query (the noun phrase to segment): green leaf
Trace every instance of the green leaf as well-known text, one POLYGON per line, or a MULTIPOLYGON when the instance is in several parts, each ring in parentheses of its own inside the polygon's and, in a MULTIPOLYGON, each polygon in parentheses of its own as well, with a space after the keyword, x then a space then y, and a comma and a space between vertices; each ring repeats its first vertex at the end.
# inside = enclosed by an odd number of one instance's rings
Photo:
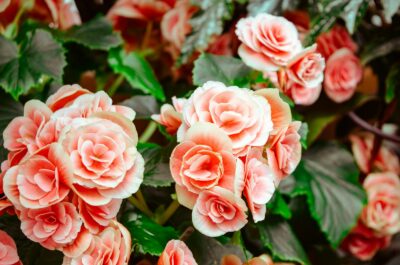
POLYGON ((290 9, 295 9, 298 4, 299 0, 283 0, 279 1, 275 0, 249 0, 249 3, 247 7, 248 13, 252 16, 254 16, 260 13, 276 14, 280 14, 284 11, 290 9))
POLYGON ((278 259, 284 261, 296 262, 305 265, 309 265, 310 263, 306 254, 299 241, 288 223, 280 218, 273 218, 269 217, 264 221, 257 224, 258 229, 260 234, 261 240, 265 248, 269 249, 273 255, 274 259, 278 259))
POLYGON ((135 52, 131 52, 127 53, 121 48, 115 48, 110 50, 109 54, 108 61, 114 72, 123 75, 132 87, 135 88, 141 89, 144 93, 153 95, 157 99, 161 101, 165 101, 165 97, 164 92, 153 71, 149 63, 139 54, 135 52))
POLYGON ((359 171, 353 159, 352 154, 335 143, 327 143, 314 146, 303 155, 302 161, 293 174, 295 178, 294 189, 291 196, 306 195, 308 204, 312 216, 316 221, 326 236, 332 247, 336 248, 355 225, 367 199, 364 191, 358 180, 359 171))
POLYGON ((165 149, 158 145, 153 143, 138 143, 137 149, 142 155, 145 161, 145 169, 144 176, 143 185, 155 187, 163 187, 170 186, 174 182, 169 169, 169 164, 163 161, 165 149))
POLYGON ((396 0, 385 0, 381 1, 383 8, 383 12, 385 19, 388 23, 390 23, 392 22, 392 18, 400 8, 400 1, 396 0))
POLYGON ((132 108, 136 112, 136 116, 135 119, 150 119, 151 115, 157 113, 159 113, 159 108, 158 104, 156 100, 153 96, 144 96, 140 95, 142 96, 134 96, 123 101, 117 104, 132 108))
POLYGON ((309 132, 309 128, 307 123, 306 122, 302 122, 301 126, 298 132, 299 133, 301 138, 300 139, 301 144, 304 149, 307 149, 308 145, 307 144, 307 137, 309 132))
POLYGON ((141 253, 154 255, 159 256, 161 254, 169 240, 178 238, 178 232, 172 227, 166 226, 162 226, 156 223, 152 220, 144 215, 136 214, 130 217, 132 218, 124 224, 131 234, 133 247, 137 247, 141 253))
POLYGON ((203 0, 194 2, 199 6, 200 10, 189 20, 192 27, 192 31, 190 35, 187 36, 183 45, 180 61, 182 63, 186 63, 189 57, 197 50, 201 51, 207 48, 211 38, 214 35, 220 35, 223 31, 223 21, 231 18, 233 13, 233 0, 203 0))
POLYGON ((368 0, 352 0, 346 5, 341 16, 341 18, 345 21, 346 27, 350 34, 354 34, 356 27, 364 16, 368 7, 368 0))
POLYGON ((22 43, 18 45, 15 43, 0 36, 0 84, 6 92, 10 93, 17 100, 19 96, 28 92, 30 88, 34 86, 40 79, 46 76, 59 80, 62 80, 63 69, 66 64, 64 55, 64 51, 61 45, 57 43, 49 32, 42 30, 37 30, 32 33, 29 33, 22 43))
MULTIPOLYGON (((268 201, 267 207, 268 211, 266 212, 269 214, 278 215, 284 218, 285 219, 290 219, 292 215, 291 211, 288 205, 279 191, 276 191, 273 197, 269 203, 268 201)), ((266 217, 269 218, 269 216, 266 217)))
POLYGON ((117 33, 113 31, 113 28, 110 22, 104 16, 99 16, 94 19, 79 26, 76 26, 64 32, 57 32, 57 37, 64 42, 75 42, 83 45, 91 49, 95 49, 108 51, 111 48, 118 46, 122 44, 122 39, 117 33))
POLYGON ((385 99, 386 103, 390 103, 396 96, 396 93, 398 93, 400 89, 400 78, 399 80, 400 74, 400 64, 396 64, 391 67, 391 68, 386 79, 386 90, 385 99))
POLYGON ((234 85, 234 80, 242 78, 248 75, 252 70, 248 67, 240 60, 233 57, 225 56, 220 56, 204 53, 194 62, 193 77, 193 83, 196 85, 202 85, 206 82, 211 80, 214 81, 219 81, 227 85, 234 85))

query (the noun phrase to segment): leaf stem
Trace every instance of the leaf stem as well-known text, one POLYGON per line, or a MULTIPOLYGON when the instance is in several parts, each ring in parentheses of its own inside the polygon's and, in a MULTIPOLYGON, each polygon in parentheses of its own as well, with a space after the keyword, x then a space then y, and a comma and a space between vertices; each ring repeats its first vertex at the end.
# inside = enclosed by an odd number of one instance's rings
POLYGON ((195 230, 192 226, 190 226, 186 228, 184 232, 183 232, 179 238, 179 240, 184 241, 186 241, 191 235, 195 230))
POLYGON ((149 209, 149 208, 143 195, 143 194, 140 189, 136 192, 135 196, 136 194, 137 199, 141 202, 144 207, 145 205, 145 208, 149 209))
POLYGON ((141 47, 142 50, 146 48, 151 35, 151 34, 153 27, 153 21, 152 23, 151 21, 147 23, 145 34, 142 42, 141 47))
POLYGON ((153 214, 147 206, 148 205, 143 205, 136 197, 132 196, 131 195, 128 199, 128 200, 131 204, 137 208, 149 217, 153 217, 153 214))
POLYGON ((157 128, 157 123, 153 121, 150 121, 146 128, 139 138, 139 142, 147 142, 151 137, 153 135, 157 128))
POLYGON ((123 82, 124 81, 124 77, 123 75, 119 75, 113 82, 108 90, 108 93, 110 97, 112 97, 118 89, 123 82))
POLYGON ((178 201, 177 200, 173 200, 166 210, 163 213, 157 222, 161 225, 165 224, 176 211, 179 207, 180 205, 178 201))

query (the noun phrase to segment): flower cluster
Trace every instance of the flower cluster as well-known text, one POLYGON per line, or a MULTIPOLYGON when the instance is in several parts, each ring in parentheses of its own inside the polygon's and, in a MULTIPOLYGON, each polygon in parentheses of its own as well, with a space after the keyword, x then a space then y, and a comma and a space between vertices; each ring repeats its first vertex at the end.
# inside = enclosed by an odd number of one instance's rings
POLYGON ((399 177, 400 171, 400 163, 398 157, 390 149, 385 146, 381 147, 373 161, 371 161, 371 153, 373 146, 373 135, 366 133, 352 134, 350 138, 355 159, 361 171, 367 175, 362 185, 366 191, 368 199, 368 203, 363 210, 357 225, 342 244, 342 248, 362 260, 368 260, 372 258, 377 251, 389 245, 392 236, 400 231, 400 181, 399 177))
POLYGON ((136 149, 137 133, 132 121, 136 113, 130 108, 112 104, 111 98, 104 92, 93 93, 77 85, 67 86, 62 87, 44 103, 37 100, 28 101, 24 108, 24 115, 11 121, 3 134, 5 148, 9 151, 7 160, 2 163, 2 188, 5 196, 2 200, 2 206, 12 207, 21 221, 21 229, 28 238, 51 250, 56 249, 62 251, 65 255, 64 264, 87 264, 87 260, 91 260, 90 264, 126 264, 130 254, 130 236, 126 229, 116 222, 116 217, 123 199, 128 197, 137 191, 143 179, 144 161, 136 149))
POLYGON ((261 89, 255 92, 250 90, 233 86, 225 86, 222 82, 210 81, 195 90, 189 99, 173 99, 174 106, 168 105, 163 106, 160 114, 152 117, 165 126, 168 132, 177 132, 178 144, 171 154, 170 167, 176 186, 178 201, 192 211, 193 225, 204 234, 210 236, 217 236, 241 229, 247 222, 246 210, 248 206, 255 222, 265 219, 266 204, 272 197, 277 186, 284 177, 293 172, 301 158, 301 148, 299 130, 300 122, 293 122, 289 105, 280 98, 278 89, 261 89), (241 196, 246 198, 247 205, 241 196))

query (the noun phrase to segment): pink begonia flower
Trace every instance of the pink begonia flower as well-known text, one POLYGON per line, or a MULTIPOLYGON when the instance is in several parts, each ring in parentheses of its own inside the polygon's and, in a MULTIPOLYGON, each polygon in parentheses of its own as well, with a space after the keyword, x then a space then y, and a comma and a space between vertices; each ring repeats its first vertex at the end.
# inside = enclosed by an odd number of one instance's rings
POLYGON ((173 96, 172 101, 173 105, 169 104, 163 104, 161 108, 160 114, 154 114, 150 117, 158 123, 166 127, 166 131, 170 134, 172 135, 176 134, 177 130, 181 126, 182 122, 182 115, 183 105, 185 104, 186 100, 187 99, 179 99, 173 96))
POLYGON ((372 168, 370 168, 370 158, 373 146, 373 140, 374 136, 370 133, 361 133, 357 134, 353 134, 349 136, 351 142, 352 150, 356 162, 360 169, 364 173, 370 173, 372 169, 375 168, 381 171, 391 171, 399 175, 400 173, 400 162, 398 157, 392 150, 388 148, 384 145, 382 145, 374 161, 373 160, 372 168))
POLYGON ((0 231, 0 265, 22 265, 19 258, 16 245, 13 239, 5 232, 1 230, 0 231))
POLYGON ((97 264, 120 265, 127 265, 131 254, 131 239, 129 231, 119 223, 115 222, 97 235, 93 235, 89 246, 81 255, 74 257, 64 256, 63 265, 78 265, 97 264))
POLYGON ((65 85, 58 89, 57 92, 52 95, 47 99, 46 104, 50 109, 54 112, 60 109, 68 106, 73 103, 74 100, 80 96, 86 94, 90 94, 92 93, 88 90, 83 88, 76 84, 72 85, 65 85))
POLYGON ((31 156, 20 164, 7 170, 3 180, 3 185, 4 193, 17 209, 22 207, 26 208, 37 209, 50 206, 60 202, 67 196, 70 190, 65 181, 67 179, 72 177, 73 168, 68 156, 63 149, 61 145, 57 143, 53 143, 47 148, 41 150, 31 156))
POLYGON ((324 56, 326 60, 334 53, 338 50, 344 48, 348 49, 354 53, 357 51, 358 47, 356 43, 352 39, 346 28, 342 27, 343 26, 336 25, 329 31, 318 36, 316 40, 318 52, 319 52, 324 56))
POLYGON ((254 17, 242 18, 237 24, 236 34, 242 43, 239 48, 238 52, 244 63, 253 68, 262 72, 275 71, 281 67, 287 65, 290 60, 302 49, 297 30, 291 22, 284 18, 262 13, 254 17))
POLYGON ((32 209, 22 208, 19 215, 21 222, 21 229, 26 236, 31 240, 39 243, 44 247, 51 250, 56 250, 54 249, 62 250, 63 247, 73 242, 81 229, 82 221, 75 206, 71 203, 67 202, 61 202, 45 208, 37 209, 32 209))
POLYGON ((185 265, 197 265, 197 263, 194 258, 192 253, 190 250, 183 241, 177 240, 170 240, 167 244, 158 261, 157 265, 176 265, 180 264, 185 265))
POLYGON ((206 236, 215 237, 220 236, 228 232, 238 231, 246 225, 247 221, 247 217, 246 213, 247 209, 245 202, 231 191, 217 186, 210 190, 206 190, 201 192, 196 202, 192 212, 192 219, 194 227, 206 236))
POLYGON ((0 196, 0 216, 7 212, 7 213, 12 214, 13 212, 13 205, 7 198, 4 194, 3 187, 3 178, 6 172, 10 167, 10 164, 8 160, 6 160, 1 163, 0 174, 0 194, 3 194, 1 195, 0 196))
POLYGON ((352 97, 355 92, 358 83, 361 81, 363 73, 362 70, 362 66, 358 57, 354 55, 352 51, 346 48, 342 48, 334 52, 329 58, 326 63, 325 75, 324 84, 324 89, 328 97, 334 101, 338 103, 344 102, 352 97))
POLYGON ((207 53, 209 53, 217 55, 232 56, 233 54, 232 43, 232 39, 233 37, 230 31, 221 35, 215 37, 213 41, 212 41, 207 49, 207 53))
POLYGON ((368 196, 368 204, 364 209, 361 216, 361 220, 365 225, 373 230, 377 235, 392 235, 400 231, 400 181, 399 176, 391 172, 383 172, 381 173, 372 173, 368 175, 363 184, 368 196))
POLYGON ((296 168, 300 161, 301 157, 301 153, 302 149, 300 141, 300 136, 298 130, 300 129, 301 123, 297 121, 293 122, 285 128, 281 129, 278 133, 271 138, 267 146, 266 152, 267 156, 268 164, 273 171, 278 180, 281 180, 293 172, 296 168))
POLYGON ((210 189, 216 186, 221 186, 231 191, 240 196, 244 186, 244 182, 243 163, 232 154, 232 142, 222 129, 218 128, 215 124, 207 123, 196 123, 186 132, 185 137, 181 143, 177 145, 171 155, 170 162, 170 168, 172 176, 176 183, 176 190, 178 197, 178 201, 183 205, 189 208, 193 208, 196 199, 201 191, 210 189))
POLYGON ((251 91, 246 89, 241 89, 234 86, 226 87, 222 82, 210 81, 205 83, 202 87, 197 88, 188 100, 183 111, 183 123, 178 131, 178 140, 181 141, 186 130, 197 122, 205 122, 214 123, 226 133, 231 139, 233 146, 233 153, 240 156, 245 155, 249 147, 254 146, 263 146, 267 141, 273 126, 271 118, 271 107, 267 100, 251 91))
POLYGON ((289 96, 293 101, 296 105, 302 105, 306 106, 311 105, 317 101, 321 93, 322 86, 320 84, 314 87, 306 87, 298 83, 289 80, 286 84, 285 90, 285 94, 289 96))
POLYGON ((375 254, 381 249, 385 248, 390 244, 391 238, 390 236, 378 236, 370 229, 361 223, 359 222, 353 230, 345 239, 342 243, 341 246, 342 249, 350 253, 357 258, 361 260, 366 261, 372 259, 375 254))

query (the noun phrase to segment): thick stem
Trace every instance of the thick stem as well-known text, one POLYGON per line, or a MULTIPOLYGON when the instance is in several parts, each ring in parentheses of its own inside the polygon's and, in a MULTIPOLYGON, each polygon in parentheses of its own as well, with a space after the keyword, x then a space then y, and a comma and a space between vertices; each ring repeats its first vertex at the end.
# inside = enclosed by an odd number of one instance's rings
POLYGON ((186 241, 191 235, 195 230, 194 229, 192 226, 189 226, 181 235, 179 238, 179 240, 184 241, 186 241))
POLYGON ((111 98, 116 92, 120 86, 123 82, 124 81, 124 77, 123 75, 119 75, 114 81, 108 90, 108 93, 111 98))
POLYGON ((149 208, 142 204, 138 199, 133 196, 132 196, 128 198, 128 201, 137 208, 145 214, 150 217, 153 217, 153 213, 151 212, 149 208))
POLYGON ((176 211, 179 207, 180 205, 178 201, 177 200, 173 200, 166 210, 164 211, 159 220, 158 223, 162 225, 165 224, 176 211))
POLYGON ((139 142, 147 142, 151 137, 156 130, 157 128, 157 123, 153 121, 150 121, 145 130, 141 135, 139 138, 139 142))

